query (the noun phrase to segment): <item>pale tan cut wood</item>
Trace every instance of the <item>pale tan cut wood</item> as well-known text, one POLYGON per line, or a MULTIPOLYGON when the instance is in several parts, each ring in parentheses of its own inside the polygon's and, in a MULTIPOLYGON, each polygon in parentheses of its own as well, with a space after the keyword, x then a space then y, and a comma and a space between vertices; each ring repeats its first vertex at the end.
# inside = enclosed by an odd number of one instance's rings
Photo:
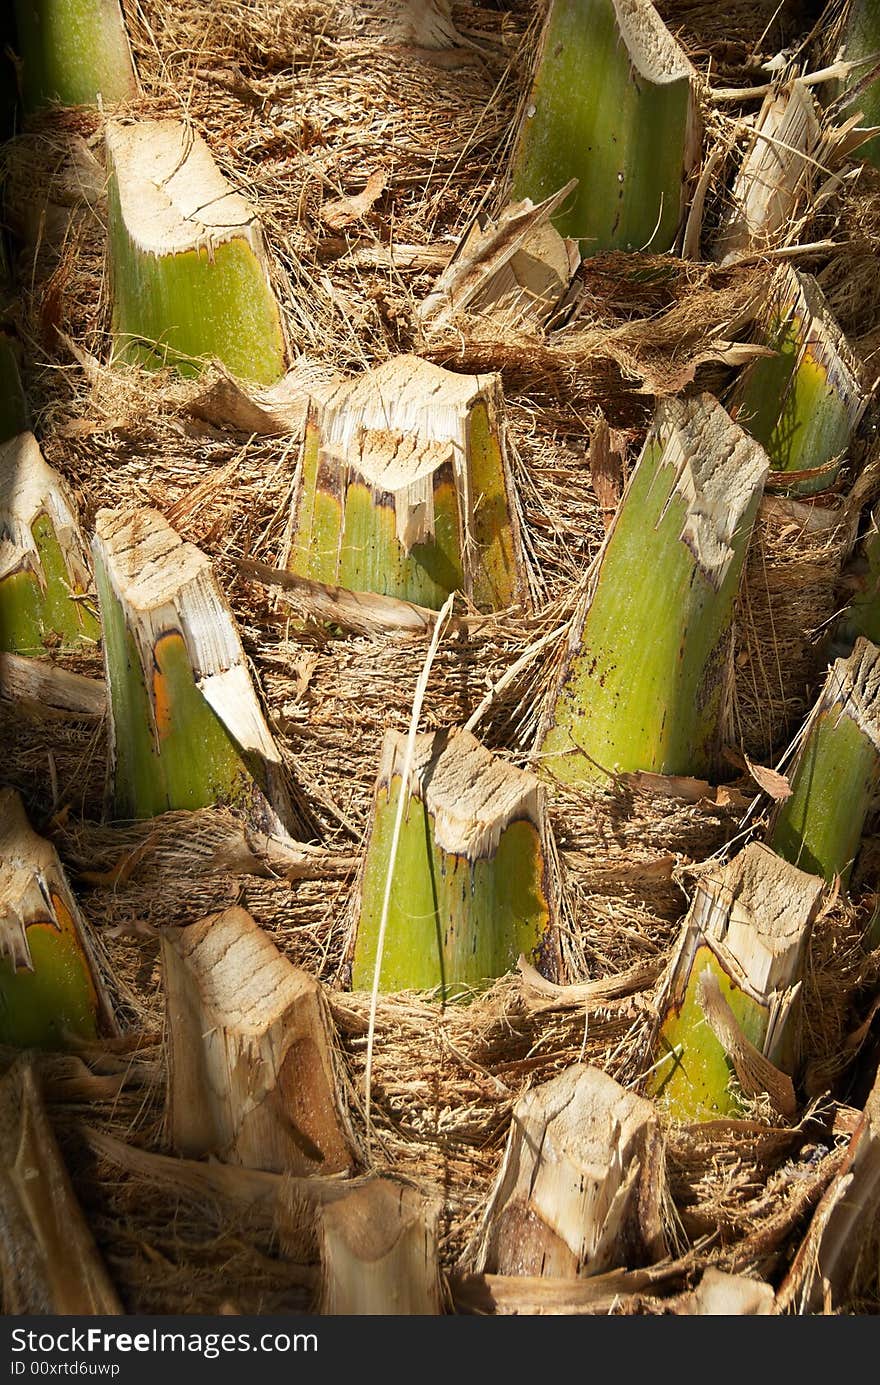
POLYGON ((544 326, 564 296, 580 261, 578 241, 561 237, 550 220, 577 184, 574 180, 536 206, 530 199, 507 205, 495 220, 483 217, 472 223, 434 287, 416 312, 424 334, 429 337, 454 326, 461 317, 471 329, 487 326, 496 331, 538 329, 544 326))
POLYGON ((99 718, 105 715, 107 708, 106 685, 104 680, 85 676, 38 659, 9 653, 0 653, 0 697, 39 709, 99 718))
POLYGON ((677 1301, 676 1312, 682 1315, 772 1315, 774 1308, 774 1291, 770 1285, 741 1275, 734 1275, 710 1268, 705 1271, 699 1286, 691 1293, 677 1301))
POLYGON ((172 809, 205 807, 217 802, 239 803, 251 821, 271 834, 287 836, 292 812, 280 754, 255 691, 232 612, 216 581, 210 561, 197 547, 184 542, 156 510, 128 508, 98 512, 93 547, 105 635, 105 661, 111 708, 111 759, 114 802, 118 816, 144 818, 172 809))
POLYGON ((302 358, 275 384, 260 389, 236 379, 218 362, 214 362, 187 407, 192 414, 213 425, 259 436, 292 435, 300 440, 304 439, 310 408, 319 405, 324 396, 339 383, 340 377, 319 362, 302 358))
POLYGON ((162 951, 171 1052, 169 1068, 168 1123, 174 1149, 188 1156, 212 1154, 249 1168, 303 1175, 349 1170, 354 1162, 352 1133, 342 1099, 329 1010, 319 982, 292 966, 246 911, 234 908, 186 927, 162 930, 162 951))
POLYGON ((462 41, 452 19, 450 0, 395 0, 388 37, 398 42, 408 42, 424 48, 441 50, 458 45, 462 41))
POLYGON ((851 1296, 862 1288, 874 1299, 880 1275, 878 1268, 878 1245, 880 1241, 880 1071, 848 1146, 844 1161, 820 1201, 790 1271, 777 1294, 778 1312, 812 1313, 833 1312, 844 1307, 851 1296))
POLYGON ((97 1250, 72 1185, 44 1107, 34 1069, 28 1060, 22 1057, 0 1080, 0 1285, 4 1310, 8 1314, 117 1315, 124 1311, 97 1250))
POLYGON ((722 226, 714 248, 714 258, 725 264, 747 254, 759 253, 797 238, 797 223, 809 204, 813 211, 840 182, 835 170, 848 152, 864 138, 854 132, 855 119, 835 128, 825 121, 808 85, 799 78, 769 92, 756 118, 732 192, 732 206, 722 226))
POLYGON ((319 1227, 322 1270, 318 1312, 323 1315, 438 1315, 442 1310, 437 1235, 440 1201, 419 1192, 415 1187, 386 1177, 377 1177, 359 1185, 324 1208, 319 1227))
POLYGON ((30 828, 21 799, 13 788, 0 789, 0 1043, 21 1046, 63 1047, 73 1037, 95 1039, 99 1033, 116 1035, 119 1031, 101 972, 105 964, 70 888, 55 848, 30 828))
POLYGON ((665 1193, 659 1123, 652 1103, 627 1091, 603 1071, 579 1063, 527 1093, 515 1107, 504 1160, 487 1209, 475 1257, 477 1270, 506 1275, 561 1277, 597 1274, 614 1267, 657 1258, 665 1252, 658 1206, 665 1193))
POLYGON ((700 878, 668 975, 658 1000, 658 1016, 647 1088, 679 1119, 690 1121, 736 1114, 739 1101, 728 1085, 733 1075, 745 1095, 767 1094, 778 1111, 793 1116, 796 1102, 789 1076, 797 1052, 797 1026, 791 1022, 810 932, 826 892, 823 879, 795 868, 764 845, 751 843, 731 861, 700 878))

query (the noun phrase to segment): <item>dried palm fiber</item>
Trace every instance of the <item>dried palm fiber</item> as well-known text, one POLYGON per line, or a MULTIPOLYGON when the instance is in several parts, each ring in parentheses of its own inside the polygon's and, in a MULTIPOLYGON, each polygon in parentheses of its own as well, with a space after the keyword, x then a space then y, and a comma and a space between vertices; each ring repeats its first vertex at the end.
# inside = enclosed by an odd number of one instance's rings
POLYGON ((30 424, 26 402, 21 384, 17 355, 12 338, 3 333, 0 337, 0 443, 4 443, 16 436, 28 431, 30 424))
POLYGON ((77 1202, 42 1101, 38 1080, 31 1062, 24 1056, 0 1080, 0 1103, 4 1112, 0 1128, 0 1199, 3 1233, 0 1237, 0 1303, 7 1314, 118 1314, 122 1309, 77 1202))

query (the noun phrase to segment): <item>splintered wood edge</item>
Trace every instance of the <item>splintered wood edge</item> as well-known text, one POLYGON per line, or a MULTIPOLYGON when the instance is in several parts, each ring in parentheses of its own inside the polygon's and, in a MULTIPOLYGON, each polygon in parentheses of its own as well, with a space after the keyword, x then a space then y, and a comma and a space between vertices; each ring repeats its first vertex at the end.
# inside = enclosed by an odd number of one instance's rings
POLYGON ((280 1109, 274 1122, 286 1143, 291 1137, 308 1161, 320 1163, 326 1157, 328 1170, 352 1167, 355 1139, 341 1096, 340 1073, 335 1057, 330 1009, 319 980, 295 968, 247 911, 236 906, 187 927, 163 929, 161 942, 172 1053, 169 1069, 169 1113, 173 1136, 188 1154, 200 1144, 213 1145, 215 1132, 210 1100, 199 1109, 198 1095, 193 1101, 193 1082, 198 1087, 199 1056, 203 1053, 205 1035, 222 1031, 231 1090, 242 1083, 245 1071, 249 1071, 238 1110, 232 1101, 230 1131, 238 1149, 239 1134, 236 1130, 258 1105, 261 1089, 268 1094, 278 1083, 289 1054, 301 1040, 311 1043, 320 1071, 317 1085, 306 1083, 315 1107, 310 1113, 315 1131, 323 1137, 321 1147, 308 1148, 309 1131, 299 1131, 296 1139, 292 1122, 280 1109), (278 1071, 258 1041, 269 1035, 278 1071), (321 1102, 313 1100, 320 1089, 321 1102))
POLYGON ((226 1031, 244 1037, 259 1037, 294 1004, 307 996, 313 997, 317 1008, 321 1004, 322 992, 317 979, 295 968, 246 910, 234 906, 221 914, 208 917, 183 928, 167 928, 162 931, 163 946, 175 956, 195 985, 206 1016, 226 1031))
POLYGON ((104 983, 89 929, 79 909, 54 846, 31 829, 19 793, 14 788, 0 788, 0 959, 7 957, 13 969, 32 966, 26 928, 33 922, 44 920, 49 910, 52 892, 59 896, 74 925, 78 941, 85 955, 96 994, 101 1023, 110 1033, 118 1034, 119 1030, 104 983), (27 908, 29 895, 34 909, 27 908))
POLYGON ((322 1268, 320 1314, 376 1313, 439 1314, 442 1310, 437 1236, 440 1202, 409 1185, 387 1177, 373 1177, 324 1206, 319 1225, 322 1268))
POLYGON ((734 959, 749 987, 758 997, 768 997, 772 992, 790 986, 798 976, 810 930, 825 897, 825 881, 799 869, 761 843, 750 843, 728 863, 699 880, 685 926, 698 931, 709 943, 734 959))
POLYGON ((744 159, 733 185, 731 209, 721 229, 716 248, 716 257, 724 264, 750 248, 755 243, 773 235, 786 220, 784 211, 776 218, 768 218, 768 209, 773 199, 778 198, 795 171, 795 186, 788 190, 787 205, 789 212, 805 169, 813 166, 813 155, 822 137, 819 109, 808 87, 796 78, 788 91, 784 88, 768 93, 758 114, 744 159))
MULTIPOLYGON (((505 1155, 483 1219, 475 1255, 475 1268, 480 1272, 497 1263, 497 1238, 506 1209, 521 1203, 525 1214, 536 1218, 566 1245, 576 1262, 591 1263, 597 1255, 613 1252, 614 1235, 626 1210, 620 1199, 628 1203, 637 1191, 632 1176, 651 1139, 659 1135, 659 1120, 652 1102, 625 1089, 602 1070, 577 1063, 547 1082, 529 1090, 515 1105, 505 1155), (582 1186, 587 1177, 609 1194, 604 1223, 587 1226, 585 1206, 571 1207, 568 1189, 560 1206, 550 1207, 534 1201, 541 1195, 542 1174, 552 1183, 554 1171, 566 1156, 581 1172, 582 1186), (589 1232, 593 1242, 592 1250, 585 1245, 589 1232)), ((656 1198, 662 1190, 654 1188, 656 1198)))
POLYGON ((95 1245, 46 1114, 32 1065, 22 1058, 0 1080, 0 1218, 6 1225, 0 1239, 0 1277, 6 1311, 19 1314, 121 1314, 123 1309, 95 1245))
POLYGON ((100 510, 95 520, 94 557, 102 565, 108 582, 125 615, 126 625, 136 641, 143 669, 152 668, 156 639, 176 629, 182 635, 198 689, 237 744, 246 752, 256 752, 266 763, 280 765, 281 757, 256 695, 231 609, 218 584, 209 559, 194 545, 183 542, 158 511, 145 508, 100 510))
POLYGON ((769 470, 769 460, 762 447, 732 420, 723 407, 709 394, 686 400, 672 399, 660 402, 644 451, 658 443, 663 451, 657 468, 673 466, 677 478, 666 508, 679 498, 686 509, 680 539, 688 547, 700 572, 715 590, 719 590, 736 553, 735 544, 742 539, 742 523, 757 493, 761 492, 769 470))
POLYGON ((369 430, 419 434, 426 442, 451 443, 463 451, 466 447, 468 414, 477 402, 484 402, 496 424, 503 406, 500 377, 496 374, 458 374, 414 355, 395 357, 352 378, 328 386, 317 406, 316 417, 323 446, 348 454, 359 432, 369 430))
POLYGON ((771 324, 777 320, 792 315, 799 317, 803 325, 799 334, 804 348, 808 345, 813 355, 827 371, 829 383, 847 411, 850 427, 855 428, 867 405, 869 396, 860 383, 860 364, 842 330, 834 317, 816 277, 801 272, 791 265, 785 265, 778 272, 766 300, 765 313, 771 324))
POLYGON ((861 635, 848 658, 836 660, 829 671, 826 682, 816 708, 816 715, 826 714, 850 717, 880 756, 880 648, 861 635))
POLYGON ((675 39, 650 0, 612 0, 620 34, 635 69, 642 77, 657 85, 665 85, 686 77, 693 83, 697 75, 685 52, 675 39))
POLYGON ((245 239, 260 262, 266 261, 262 230, 255 209, 228 182, 216 164, 206 142, 190 127, 174 120, 165 119, 125 125, 111 121, 106 130, 107 159, 117 184, 122 218, 131 243, 142 253, 160 257, 203 248, 208 250, 235 238, 245 239))
POLYGON ((577 180, 573 179, 554 194, 536 205, 529 198, 505 206, 496 220, 482 226, 475 219, 460 240, 452 257, 431 291, 416 310, 416 317, 423 327, 438 331, 476 299, 491 291, 492 282, 523 249, 531 249, 538 236, 546 233, 550 238, 553 258, 559 261, 558 265, 550 265, 550 254, 546 251, 541 258, 548 268, 560 274, 560 293, 565 290, 580 261, 577 241, 563 238, 552 225, 551 218, 577 185, 577 180))
POLYGON ((32 657, 0 652, 0 697, 8 700, 34 703, 41 707, 97 718, 104 717, 107 709, 106 685, 104 680, 87 677, 32 657))
POLYGON ((9 537, 0 540, 0 579, 26 567, 38 569, 38 551, 31 527, 42 513, 48 516, 73 577, 85 589, 89 587, 90 577, 85 556, 85 545, 80 532, 74 505, 59 474, 46 463, 34 434, 26 432, 0 444, 0 527, 9 537))
MULTIPOLYGON (((494 856, 502 834, 512 821, 526 819, 536 827, 544 846, 545 820, 545 791, 539 780, 530 772, 520 769, 492 754, 469 732, 461 729, 450 732, 429 732, 418 735, 408 790, 422 798, 433 821, 435 842, 443 852, 473 861, 494 856)), ((406 751, 406 735, 389 729, 384 738, 376 791, 387 790, 395 777, 402 777, 406 751)))

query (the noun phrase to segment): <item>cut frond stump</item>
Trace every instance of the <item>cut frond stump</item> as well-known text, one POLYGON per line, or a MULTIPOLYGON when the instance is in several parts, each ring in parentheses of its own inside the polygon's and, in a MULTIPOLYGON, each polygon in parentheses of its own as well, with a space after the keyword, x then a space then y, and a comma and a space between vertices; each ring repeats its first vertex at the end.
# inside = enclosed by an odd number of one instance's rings
POLYGON ((101 630, 88 601, 83 599, 91 581, 74 505, 59 475, 47 465, 32 433, 23 433, 0 445, 0 651, 39 656, 49 650, 97 643, 101 630))
POLYGON ((133 99, 138 90, 129 42, 118 0, 15 0, 17 32, 21 61, 21 82, 25 108, 31 111, 49 102, 59 102, 65 106, 111 104, 133 99))
POLYGON ((880 776, 880 648, 860 637, 850 657, 836 660, 830 669, 821 695, 805 727, 794 760, 786 772, 793 792, 778 806, 768 833, 769 844, 783 857, 829 881, 839 875, 844 886, 848 883, 865 823, 880 776))
POLYGON ((324 1207, 320 1221, 321 1283, 318 1311, 321 1315, 439 1315, 442 1311, 437 1231, 440 1206, 436 1200, 425 1196, 408 1184, 378 1177, 361 1184, 324 1207))
POLYGON ((578 188, 553 218, 560 235, 578 238, 585 256, 611 249, 665 251, 673 247, 681 225, 686 182, 699 154, 700 132, 694 69, 649 0, 554 0, 544 25, 533 86, 526 102, 513 161, 511 197, 539 202, 555 194, 573 178, 578 188))
POLYGON ((104 651, 111 710, 112 792, 116 817, 147 818, 172 809, 194 809, 220 803, 238 806, 253 824, 284 835, 290 807, 279 754, 255 691, 232 613, 217 584, 209 559, 195 546, 183 542, 157 511, 146 509, 100 510, 93 545, 104 632, 104 651))
POLYGON ((272 284, 264 234, 255 210, 223 177, 202 137, 180 122, 164 120, 127 125, 110 124, 106 137, 109 172, 109 253, 116 358, 148 365, 174 365, 183 373, 197 373, 207 358, 216 358, 240 379, 269 385, 284 375, 288 358, 285 330, 272 284))
POLYGON ((787 266, 775 279, 759 318, 759 341, 774 351, 772 356, 760 356, 745 368, 726 403, 732 417, 764 446, 772 464, 767 486, 796 495, 810 495, 834 485, 850 441, 869 399, 859 383, 859 367, 815 280, 787 266))
POLYGON ((710 395, 663 402, 608 534, 591 595, 572 627, 567 657, 550 707, 540 752, 545 770, 563 782, 602 780, 621 772, 643 771, 700 777, 714 771, 727 712, 730 636, 742 568, 769 465, 763 449, 742 431, 710 395))
POLYGON ((564 203, 576 184, 572 183, 536 206, 528 199, 505 207, 495 221, 482 217, 473 223, 417 314, 424 335, 429 337, 459 326, 478 331, 482 325, 496 331, 535 330, 544 327, 563 297, 580 262, 577 241, 563 238, 551 223, 552 214, 564 203))
POLYGON ((457 375, 413 356, 402 356, 328 390, 311 411, 306 431, 300 487, 295 499, 288 569, 297 575, 355 590, 371 591, 438 610, 450 592, 460 590, 481 609, 499 609, 528 599, 503 431, 503 399, 499 376, 457 375))
POLYGON ((21 383, 16 355, 10 339, 0 332, 0 444, 5 443, 29 430, 30 424, 27 406, 21 383))
POLYGON ((437 989, 442 998, 454 997, 512 971, 521 952, 555 974, 557 946, 543 789, 535 777, 490 754, 468 731, 419 734, 408 782, 404 784, 406 737, 392 730, 386 733, 362 880, 352 974, 352 989, 372 989, 399 795, 408 797, 395 861, 379 983, 380 990, 437 989))
POLYGON ((652 1103, 627 1091, 608 1075, 593 1067, 574 1065, 550 1081, 531 1089, 515 1106, 505 1155, 480 1235, 475 1269, 493 1274, 562 1277, 597 1274, 611 1268, 654 1261, 665 1253, 660 1209, 666 1188, 658 1117, 652 1103))
POLYGON ((0 1297, 6 1315, 117 1315, 124 1311, 97 1250, 48 1119, 33 1066, 23 1057, 0 1080, 0 1297))
POLYGON ((778 1294, 779 1310, 805 1314, 846 1312, 851 1300, 862 1292, 874 1303, 880 1279, 877 1254, 880 1247, 880 1077, 879 1073, 848 1146, 841 1166, 820 1201, 790 1271, 778 1294))
POLYGON ((172 1144, 179 1153, 192 1157, 210 1154, 249 1168, 302 1175, 348 1171, 354 1162, 349 1123, 341 1105, 329 1009, 318 981, 293 967, 245 910, 233 908, 184 928, 162 929, 162 951, 170 1045, 168 1120, 172 1144))
POLYGON ((852 599, 835 624, 833 634, 833 653, 844 656, 850 654, 858 638, 862 636, 876 645, 880 645, 880 506, 874 506, 868 530, 860 542, 853 560, 846 571, 845 578, 854 590, 852 599))
POLYGON ((54 847, 30 829, 20 798, 12 788, 0 790, 0 1043, 18 1047, 63 1048, 71 1037, 92 1041, 101 1033, 116 1033, 116 1026, 86 922, 80 914, 54 847))
POLYGON ((731 207, 715 246, 714 258, 724 264, 745 255, 773 247, 794 223, 795 214, 816 176, 824 141, 820 112, 809 87, 798 79, 766 96, 751 133, 742 164, 733 186, 731 207))
MULTIPOLYGON (((874 0, 852 0, 847 9, 840 54, 846 61, 859 63, 844 82, 844 91, 853 91, 851 102, 845 109, 846 114, 858 114, 860 128, 880 127, 880 74, 876 71, 880 60, 880 12, 874 0)), ((880 169, 880 135, 876 135, 860 146, 857 157, 880 169)))
POLYGON ((657 1005, 658 1021, 646 1089, 681 1122, 703 1121, 740 1114, 743 1097, 768 1096, 775 1110, 788 1117, 794 1116, 795 1100, 790 1076, 797 1050, 797 1036, 792 1017, 810 932, 825 895, 824 881, 795 868, 761 844, 750 844, 726 865, 699 879, 678 947, 657 1005))

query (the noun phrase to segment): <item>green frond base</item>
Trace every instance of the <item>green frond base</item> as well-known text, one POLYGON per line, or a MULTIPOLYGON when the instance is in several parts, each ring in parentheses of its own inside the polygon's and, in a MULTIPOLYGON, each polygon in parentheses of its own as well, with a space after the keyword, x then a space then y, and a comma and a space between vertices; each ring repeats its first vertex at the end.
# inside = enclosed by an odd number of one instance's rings
POLYGON ((32 111, 52 100, 67 106, 95 105, 99 94, 104 105, 127 100, 137 93, 129 48, 118 0, 14 0, 23 76, 23 95, 26 108, 32 111))
MULTIPOLYGON (((514 969, 520 953, 535 958, 551 916, 544 886, 544 860, 538 833, 533 823, 519 819, 503 830, 495 856, 473 862, 458 856, 450 856, 436 846, 431 818, 421 799, 411 795, 403 821, 395 869, 379 986, 382 993, 405 989, 434 990, 440 999, 460 998, 514 969)), ((401 779, 393 777, 391 792, 380 790, 364 874, 352 979, 353 989, 372 990, 386 879, 401 779)))
POLYGON ((548 24, 541 59, 514 158, 511 200, 530 198, 538 204, 576 177, 579 185, 552 223, 563 236, 579 239, 585 256, 614 249, 660 253, 671 249, 680 225, 683 175, 691 105, 690 79, 686 76, 661 86, 638 79, 622 42, 611 0, 555 0, 548 24))
POLYGON ((704 944, 696 949, 681 1004, 671 1007, 659 1031, 659 1040, 653 1056, 655 1065, 646 1083, 646 1093, 663 1105, 674 1119, 684 1122, 704 1121, 741 1115, 742 1106, 737 1093, 733 1066, 708 1024, 697 998, 699 976, 708 967, 716 979, 745 1037, 758 1048, 762 1047, 768 1024, 768 1012, 737 986, 708 945, 704 944))
POLYGON ((880 758, 868 737, 849 716, 833 710, 819 713, 808 734, 808 740, 793 777, 791 797, 781 804, 768 843, 778 854, 802 869, 831 881, 837 874, 846 888, 874 792, 880 777, 880 758))
POLYGON ((103 618, 114 733, 114 811, 119 818, 146 819, 171 810, 192 810, 221 803, 248 803, 253 797, 258 766, 251 767, 197 687, 181 633, 172 630, 157 639, 149 691, 134 638, 126 626, 122 605, 111 590, 101 563, 96 562, 96 576, 103 618))
POLYGON ((23 570, 0 580, 0 651, 33 656, 44 656, 48 649, 69 648, 84 644, 96 644, 100 638, 100 625, 86 601, 75 599, 79 592, 77 585, 72 582, 67 564, 50 519, 44 513, 35 521, 32 531, 36 546, 42 583, 32 569, 23 570))
POLYGON ((77 937, 74 922, 59 896, 53 894, 50 899, 57 923, 51 919, 31 924, 27 929, 27 939, 34 970, 14 971, 8 958, 0 958, 0 1043, 23 1048, 57 1049, 65 1047, 69 1036, 89 1041, 97 1038, 98 999, 88 964, 77 937))
POLYGON ((160 257, 142 252, 132 245, 123 226, 113 178, 109 188, 114 350, 114 359, 151 368, 171 366, 184 376, 196 376, 210 359, 216 358, 237 378, 266 386, 276 382, 286 371, 287 355, 279 307, 263 267, 249 244, 241 237, 224 242, 210 253, 204 248, 160 257))

